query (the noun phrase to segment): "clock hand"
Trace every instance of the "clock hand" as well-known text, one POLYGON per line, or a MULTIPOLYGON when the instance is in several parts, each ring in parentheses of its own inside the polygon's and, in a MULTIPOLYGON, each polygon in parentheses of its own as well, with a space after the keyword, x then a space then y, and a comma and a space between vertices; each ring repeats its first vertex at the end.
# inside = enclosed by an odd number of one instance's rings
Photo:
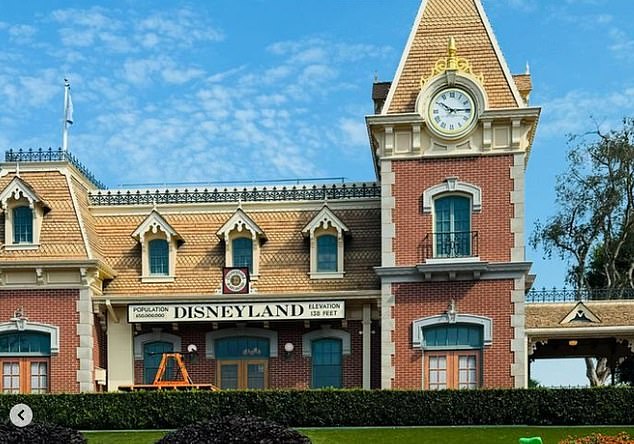
POLYGON ((439 106, 440 105, 446 109, 449 113, 452 113, 456 111, 452 108, 451 108, 444 103, 443 102, 439 102, 439 106))

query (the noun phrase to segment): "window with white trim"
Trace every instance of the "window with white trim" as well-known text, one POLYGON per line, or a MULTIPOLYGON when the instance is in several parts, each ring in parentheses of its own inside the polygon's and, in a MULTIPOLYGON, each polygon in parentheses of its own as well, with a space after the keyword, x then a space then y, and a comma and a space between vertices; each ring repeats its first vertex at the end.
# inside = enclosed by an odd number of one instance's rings
POLYGON ((50 208, 27 183, 16 176, 0 194, 0 202, 4 210, 5 230, 5 237, 4 241, 6 250, 18 250, 35 249, 39 248, 40 234, 44 215, 50 211, 50 208))
POLYGON ((311 279, 324 279, 343 278, 344 274, 344 234, 349 233, 349 229, 330 209, 326 204, 320 211, 304 228, 301 233, 310 239, 310 275, 311 279))
POLYGON ((423 194, 423 213, 431 213, 433 222, 433 232, 426 235, 425 246, 425 259, 436 258, 440 259, 475 258, 477 254, 477 232, 472 229, 472 213, 481 211, 482 201, 482 193, 480 188, 470 183, 460 181, 455 177, 449 177, 444 181, 425 190, 423 194))
POLYGON ((161 283, 174 281, 176 268, 176 256, 178 247, 184 243, 182 238, 171 226, 155 209, 150 214, 137 228, 132 235, 141 244, 141 281, 145 283, 161 283))
POLYGON ((253 219, 246 214, 241 208, 238 208, 228 221, 218 230, 217 235, 225 244, 225 267, 248 267, 251 280, 257 280, 259 276, 259 269, 261 244, 266 241, 266 235, 253 219))

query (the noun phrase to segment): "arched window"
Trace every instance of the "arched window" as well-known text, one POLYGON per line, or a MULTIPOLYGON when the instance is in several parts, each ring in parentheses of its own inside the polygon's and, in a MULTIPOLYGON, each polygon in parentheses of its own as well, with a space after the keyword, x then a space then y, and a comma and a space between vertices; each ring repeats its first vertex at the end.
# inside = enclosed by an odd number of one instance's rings
POLYGON ((337 252, 338 248, 337 243, 337 237, 334 235, 322 235, 317 238, 317 272, 336 272, 338 263, 337 252))
POLYGON ((155 239, 148 242, 149 253, 150 274, 155 275, 169 275, 169 246, 167 240, 163 239, 155 239))
POLYGON ((253 242, 251 238, 240 237, 232 240, 233 264, 234 267, 248 267, 250 275, 253 273, 253 242))
POLYGON ((434 203, 435 225, 435 256, 451 258, 456 257, 465 257, 471 255, 471 202, 469 198, 461 195, 450 195, 435 199, 434 203))
POLYGON ((19 331, 0 334, 0 370, 2 374, 0 381, 0 392, 5 393, 46 393, 48 389, 48 373, 49 357, 51 353, 51 334, 28 331, 19 331))
POLYGON ((337 338, 323 338, 312 341, 312 388, 320 388, 327 387, 342 388, 342 340, 337 338))
POLYGON ((33 210, 27 206, 21 206, 13 209, 13 226, 14 242, 15 244, 24 243, 33 243, 33 210))
MULTIPOLYGON (((153 382, 159 367, 164 353, 171 353, 174 351, 172 342, 158 341, 143 343, 143 365, 144 369, 143 374, 143 384, 150 384, 153 382)), ((170 360, 166 369, 165 375, 165 379, 169 380, 174 379, 174 369, 173 360, 170 360)))

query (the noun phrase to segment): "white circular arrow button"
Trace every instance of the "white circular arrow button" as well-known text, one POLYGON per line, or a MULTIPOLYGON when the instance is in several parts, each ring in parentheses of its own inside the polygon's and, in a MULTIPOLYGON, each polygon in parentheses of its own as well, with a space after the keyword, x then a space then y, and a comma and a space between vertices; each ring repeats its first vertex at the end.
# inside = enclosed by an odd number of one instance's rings
POLYGON ((12 407, 10 411, 10 419, 13 424, 18 427, 23 427, 28 426, 31 422, 33 418, 33 413, 31 408, 27 404, 20 403, 12 407))

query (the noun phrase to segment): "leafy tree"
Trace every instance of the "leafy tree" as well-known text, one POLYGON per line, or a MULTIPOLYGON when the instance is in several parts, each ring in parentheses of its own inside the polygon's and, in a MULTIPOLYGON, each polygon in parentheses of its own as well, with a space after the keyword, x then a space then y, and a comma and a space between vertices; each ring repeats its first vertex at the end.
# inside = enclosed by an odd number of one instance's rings
MULTIPOLYGON (((602 288, 617 290, 634 287, 634 119, 624 119, 621 128, 607 132, 597 129, 580 137, 572 137, 568 154, 568 171, 558 176, 555 188, 557 213, 545 222, 537 222, 530 240, 532 247, 542 246, 546 257, 550 257, 555 253, 568 262, 567 281, 579 290, 602 288)), ((603 385, 611 373, 606 358, 586 358, 587 375, 592 385, 603 385)))

